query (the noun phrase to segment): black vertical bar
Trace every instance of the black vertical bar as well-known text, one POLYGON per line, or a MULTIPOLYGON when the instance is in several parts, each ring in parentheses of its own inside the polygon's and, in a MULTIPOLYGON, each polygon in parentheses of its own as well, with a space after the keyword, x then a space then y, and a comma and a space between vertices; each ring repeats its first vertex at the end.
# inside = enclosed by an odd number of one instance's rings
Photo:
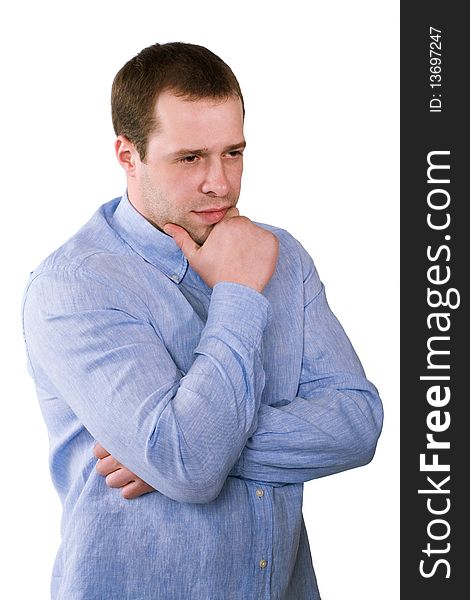
POLYGON ((469 25, 463 14, 465 3, 429 1, 401 3, 400 105, 401 125, 401 410, 401 599, 451 600, 468 597, 465 538, 468 525, 469 496, 464 492, 470 425, 467 415, 470 400, 465 377, 470 374, 468 336, 468 290, 470 247, 470 219, 467 215, 470 198, 465 174, 470 171, 468 102, 466 98, 469 76, 469 25))

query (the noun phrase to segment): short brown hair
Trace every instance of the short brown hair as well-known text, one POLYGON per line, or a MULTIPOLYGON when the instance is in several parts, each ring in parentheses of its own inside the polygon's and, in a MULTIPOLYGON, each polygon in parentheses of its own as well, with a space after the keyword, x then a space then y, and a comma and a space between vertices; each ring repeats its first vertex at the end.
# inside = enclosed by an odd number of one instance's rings
POLYGON ((113 127, 116 135, 124 135, 135 145, 142 161, 145 159, 149 135, 158 127, 154 115, 154 107, 158 95, 166 90, 171 90, 177 95, 190 100, 198 100, 204 98, 215 98, 224 99, 234 95, 240 98, 244 112, 243 98, 239 84, 230 67, 215 54, 203 46, 179 42, 172 42, 163 44, 155 44, 144 49, 124 65, 116 75, 113 82, 111 98, 113 127))

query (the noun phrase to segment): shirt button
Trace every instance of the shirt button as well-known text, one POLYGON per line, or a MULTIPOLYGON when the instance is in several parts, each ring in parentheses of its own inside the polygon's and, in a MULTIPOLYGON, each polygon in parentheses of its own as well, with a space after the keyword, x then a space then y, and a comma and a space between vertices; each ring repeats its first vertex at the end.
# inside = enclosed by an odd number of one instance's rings
POLYGON ((260 498, 263 497, 264 493, 264 490, 260 489, 257 489, 255 493, 256 493, 256 496, 260 498))
POLYGON ((174 274, 170 276, 170 279, 174 282, 178 282, 178 276, 174 274))
POLYGON ((263 559, 262 558, 259 562, 260 569, 261 568, 263 569, 266 568, 267 564, 267 560, 263 559))

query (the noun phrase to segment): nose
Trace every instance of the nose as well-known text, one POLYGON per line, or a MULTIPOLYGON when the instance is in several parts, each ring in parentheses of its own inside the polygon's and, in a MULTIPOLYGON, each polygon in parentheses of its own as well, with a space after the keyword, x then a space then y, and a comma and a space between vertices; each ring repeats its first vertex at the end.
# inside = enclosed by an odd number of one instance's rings
POLYGON ((229 190, 229 183, 223 162, 221 158, 215 158, 208 161, 207 167, 202 185, 202 192, 205 194, 217 196, 226 196, 229 190))

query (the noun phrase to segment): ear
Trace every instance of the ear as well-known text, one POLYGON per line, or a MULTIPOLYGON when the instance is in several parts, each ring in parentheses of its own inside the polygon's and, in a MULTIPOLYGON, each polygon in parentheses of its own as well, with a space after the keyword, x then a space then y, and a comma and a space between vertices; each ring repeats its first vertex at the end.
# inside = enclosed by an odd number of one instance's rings
POLYGON ((115 142, 115 149, 117 160, 126 172, 127 175, 132 176, 135 172, 136 164, 140 159, 138 152, 133 143, 128 140, 125 136, 119 135, 115 142))

